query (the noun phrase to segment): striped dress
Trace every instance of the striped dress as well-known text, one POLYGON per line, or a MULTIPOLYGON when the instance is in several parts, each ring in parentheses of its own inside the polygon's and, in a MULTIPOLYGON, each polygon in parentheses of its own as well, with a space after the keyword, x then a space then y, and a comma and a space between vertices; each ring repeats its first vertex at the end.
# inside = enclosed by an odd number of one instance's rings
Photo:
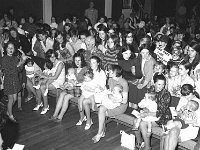
POLYGON ((105 53, 104 57, 102 61, 104 69, 107 70, 109 65, 113 65, 113 64, 117 65, 118 64, 117 55, 119 51, 118 49, 112 49, 114 50, 108 49, 105 53))

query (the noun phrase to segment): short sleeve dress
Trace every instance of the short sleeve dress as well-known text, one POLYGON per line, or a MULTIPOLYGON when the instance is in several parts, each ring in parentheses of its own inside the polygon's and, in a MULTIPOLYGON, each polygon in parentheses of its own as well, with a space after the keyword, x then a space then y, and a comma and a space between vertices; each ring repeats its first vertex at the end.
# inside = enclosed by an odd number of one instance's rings
POLYGON ((6 95, 10 95, 18 93, 22 88, 19 80, 18 73, 18 68, 17 66, 18 62, 18 58, 15 56, 11 56, 5 55, 2 59, 2 68, 4 75, 4 92, 6 95))

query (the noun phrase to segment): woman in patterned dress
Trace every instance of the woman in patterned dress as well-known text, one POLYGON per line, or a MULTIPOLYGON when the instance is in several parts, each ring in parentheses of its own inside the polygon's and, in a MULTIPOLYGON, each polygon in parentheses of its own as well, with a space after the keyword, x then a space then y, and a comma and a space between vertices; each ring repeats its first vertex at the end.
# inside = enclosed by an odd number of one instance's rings
POLYGON ((16 122, 12 112, 12 108, 14 104, 17 99, 17 96, 21 89, 22 88, 19 80, 18 73, 23 67, 23 65, 25 61, 28 57, 24 55, 22 55, 22 59, 19 61, 17 57, 18 56, 14 56, 15 48, 14 44, 12 42, 8 42, 5 46, 5 54, 3 58, 2 59, 2 64, 1 69, 4 75, 4 92, 7 96, 8 95, 7 114, 12 121, 16 122))

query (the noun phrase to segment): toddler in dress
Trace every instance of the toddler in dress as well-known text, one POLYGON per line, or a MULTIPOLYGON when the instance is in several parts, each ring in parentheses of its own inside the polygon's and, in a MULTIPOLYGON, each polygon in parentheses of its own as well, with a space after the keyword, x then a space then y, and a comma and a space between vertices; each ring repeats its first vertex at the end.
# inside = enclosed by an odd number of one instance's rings
POLYGON ((180 108, 180 111, 177 111, 177 117, 175 119, 168 121, 166 126, 164 128, 165 131, 167 131, 175 127, 177 127, 181 129, 184 129, 188 127, 190 123, 191 124, 196 124, 197 122, 197 115, 196 111, 197 111, 199 107, 199 103, 197 101, 191 100, 186 104, 186 105, 180 108))
MULTIPOLYGON (((48 86, 55 80, 51 80, 46 78, 41 77, 38 82, 37 85, 33 86, 34 88, 39 89, 40 89, 41 84, 45 84, 46 85, 46 89, 44 93, 44 96, 47 96, 48 92, 48 86)), ((52 71, 51 70, 53 67, 53 63, 49 61, 46 61, 45 64, 44 68, 46 69, 41 73, 38 73, 39 76, 48 76, 50 77, 54 75, 52 71)))
POLYGON ((139 126, 141 120, 148 122, 148 127, 147 129, 148 133, 151 133, 152 123, 154 121, 158 121, 159 119, 158 117, 150 116, 152 115, 144 117, 143 116, 144 114, 150 112, 148 111, 152 112, 156 112, 157 111, 156 94, 155 92, 147 92, 145 95, 144 99, 142 99, 140 103, 138 105, 139 107, 143 109, 143 110, 140 111, 140 113, 134 114, 137 118, 135 122, 135 126, 134 130, 137 130, 139 126))
POLYGON ((27 64, 25 65, 26 75, 32 82, 34 85, 35 83, 35 78, 34 80, 35 74, 34 61, 33 60, 29 58, 28 60, 27 58, 27 64))
POLYGON ((79 102, 79 110, 82 111, 82 105, 83 101, 85 98, 89 98, 90 97, 92 104, 91 102, 92 110, 95 111, 95 102, 93 94, 94 96, 94 92, 97 88, 94 82, 93 81, 94 74, 93 74, 92 70, 89 70, 85 72, 84 76, 84 80, 81 86, 82 94, 80 97, 79 102))
POLYGON ((117 84, 118 85, 115 85, 112 91, 109 91, 108 89, 106 96, 105 94, 105 98, 102 99, 102 101, 101 105, 105 106, 107 109, 113 109, 121 105, 119 104, 122 102, 123 98, 122 96, 123 88, 121 85, 117 84))
POLYGON ((74 68, 70 68, 69 67, 68 72, 66 76, 67 82, 64 83, 65 88, 67 86, 68 86, 72 87, 76 85, 77 81, 75 73, 75 69, 74 68))

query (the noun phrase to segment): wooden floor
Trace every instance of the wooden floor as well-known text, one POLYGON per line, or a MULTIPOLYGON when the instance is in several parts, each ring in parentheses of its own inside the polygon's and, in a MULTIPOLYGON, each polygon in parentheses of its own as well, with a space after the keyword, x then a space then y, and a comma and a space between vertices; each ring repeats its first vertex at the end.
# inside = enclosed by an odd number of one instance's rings
MULTIPOLYGON (((120 146, 120 135, 119 133, 121 129, 127 131, 130 129, 127 127, 122 125, 118 125, 114 122, 109 123, 107 126, 106 136, 100 140, 101 141, 94 145, 91 139, 97 132, 98 126, 97 114, 92 113, 92 118, 94 123, 88 131, 84 130, 85 123, 81 126, 77 126, 75 125, 79 119, 79 115, 78 110, 76 106, 70 105, 70 106, 61 123, 57 123, 48 120, 49 116, 52 115, 53 111, 55 108, 55 98, 49 98, 50 109, 46 115, 40 115, 40 111, 31 111, 35 105, 35 101, 33 100, 22 104, 23 110, 22 112, 18 112, 15 105, 14 114, 17 118, 19 123, 20 129, 20 134, 17 143, 25 145, 25 150, 127 150, 120 146)), ((152 150, 159 150, 159 140, 152 138, 152 150)))

